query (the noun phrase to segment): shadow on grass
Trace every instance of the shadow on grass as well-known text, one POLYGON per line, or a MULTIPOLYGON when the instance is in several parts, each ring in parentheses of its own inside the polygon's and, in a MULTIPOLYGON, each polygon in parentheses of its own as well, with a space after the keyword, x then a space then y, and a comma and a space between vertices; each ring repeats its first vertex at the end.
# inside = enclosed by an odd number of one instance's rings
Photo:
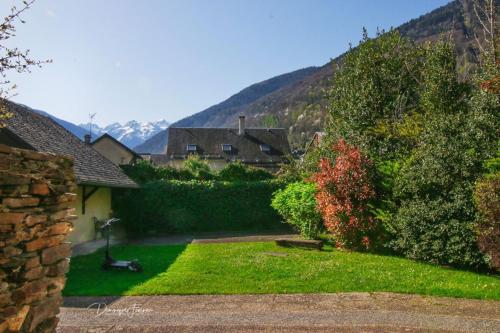
POLYGON ((116 269, 105 271, 100 268, 104 257, 104 249, 91 254, 72 258, 65 288, 63 291, 63 296, 111 296, 126 295, 128 290, 144 283, 167 270, 185 250, 188 245, 151 246, 118 245, 112 247, 110 251, 113 258, 117 260, 128 260, 137 259, 143 267, 144 271, 140 273, 124 270, 118 270, 116 269))

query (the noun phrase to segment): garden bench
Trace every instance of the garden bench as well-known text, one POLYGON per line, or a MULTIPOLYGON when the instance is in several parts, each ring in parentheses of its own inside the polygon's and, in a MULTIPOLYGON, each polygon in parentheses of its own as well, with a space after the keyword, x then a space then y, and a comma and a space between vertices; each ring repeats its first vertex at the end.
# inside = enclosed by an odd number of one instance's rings
POLYGON ((312 240, 296 239, 286 238, 282 238, 280 239, 276 239, 275 241, 278 246, 287 247, 297 247, 310 248, 320 250, 322 250, 323 245, 323 241, 319 240, 312 240))

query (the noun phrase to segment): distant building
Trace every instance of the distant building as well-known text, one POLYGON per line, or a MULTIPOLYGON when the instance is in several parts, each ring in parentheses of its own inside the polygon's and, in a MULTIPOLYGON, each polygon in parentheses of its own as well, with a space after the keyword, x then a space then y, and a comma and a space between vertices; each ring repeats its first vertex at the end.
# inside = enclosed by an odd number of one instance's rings
POLYGON ((141 156, 108 134, 106 133, 90 143, 90 136, 88 135, 85 136, 85 142, 91 146, 105 157, 116 165, 135 164, 138 160, 142 159, 141 156))
POLYGON ((173 167, 180 168, 185 160, 191 155, 197 155, 206 160, 212 169, 218 170, 223 168, 227 163, 239 161, 247 165, 268 169, 270 171, 277 171, 282 163, 286 161, 286 155, 290 155, 290 149, 287 137, 287 131, 281 128, 277 129, 267 129, 245 128, 245 117, 241 116, 239 120, 239 128, 169 128, 167 150, 163 158, 150 156, 153 164, 165 163, 173 167))
POLYGON ((78 186, 77 193, 77 199, 74 203, 75 213, 78 217, 73 223, 73 231, 68 235, 68 240, 75 244, 93 240, 96 236, 96 225, 93 221, 107 219, 112 213, 111 205, 112 193, 112 188, 138 188, 137 184, 123 173, 121 169, 94 149, 47 116, 38 114, 26 106, 19 105, 11 102, 7 102, 8 111, 13 116, 4 120, 5 126, 0 129, 0 143, 13 147, 70 156, 74 158, 74 171, 78 186))

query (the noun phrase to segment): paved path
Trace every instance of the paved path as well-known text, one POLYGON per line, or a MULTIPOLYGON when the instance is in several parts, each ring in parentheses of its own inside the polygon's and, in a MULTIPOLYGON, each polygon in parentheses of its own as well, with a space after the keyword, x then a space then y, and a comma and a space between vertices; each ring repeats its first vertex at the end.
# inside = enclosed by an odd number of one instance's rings
POLYGON ((386 293, 340 293, 336 294, 254 295, 229 295, 225 296, 205 295, 181 296, 96 297, 67 297, 60 314, 59 333, 88 332, 98 333, 111 332, 205 332, 285 332, 289 333, 302 332, 500 332, 500 302, 431 297, 386 293))
MULTIPOLYGON (((277 238, 296 238, 300 235, 285 233, 249 234, 247 233, 226 233, 215 232, 211 233, 203 233, 191 235, 177 235, 161 237, 153 237, 127 241, 125 240, 111 240, 112 245, 123 243, 145 245, 175 245, 193 243, 218 243, 241 242, 273 241, 277 238)), ((91 241, 75 245, 72 249, 72 255, 73 257, 92 253, 105 246, 105 239, 98 239, 100 240, 91 241)))

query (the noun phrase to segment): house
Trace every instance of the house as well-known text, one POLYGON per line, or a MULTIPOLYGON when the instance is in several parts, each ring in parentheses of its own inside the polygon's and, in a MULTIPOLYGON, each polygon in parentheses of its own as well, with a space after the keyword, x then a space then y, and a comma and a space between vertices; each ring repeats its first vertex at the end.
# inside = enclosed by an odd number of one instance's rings
POLYGON ((92 142, 89 134, 85 136, 85 143, 90 144, 91 146, 105 157, 116 165, 135 164, 138 160, 143 159, 137 153, 108 134, 106 133, 101 136, 92 142))
POLYGON ((139 153, 140 156, 143 160, 147 161, 156 166, 168 166, 170 165, 169 160, 166 154, 159 154, 143 153, 139 153))
POLYGON ((286 156, 291 153, 287 137, 287 131, 281 128, 271 129, 245 128, 245 117, 240 116, 238 128, 181 128, 169 127, 168 142, 166 152, 166 156, 169 165, 177 168, 181 167, 184 161, 190 155, 197 155, 206 160, 212 169, 221 170, 228 162, 240 161, 247 165, 268 169, 270 171, 277 171, 282 163, 286 161, 286 156))
POLYGON ((74 160, 74 170, 78 186, 77 195, 74 205, 75 213, 78 217, 73 223, 73 230, 67 239, 75 244, 95 239, 96 235, 94 219, 106 219, 112 214, 111 201, 113 188, 138 188, 137 184, 125 175, 120 168, 102 155, 91 146, 85 143, 50 118, 36 113, 27 107, 6 101, 7 109, 12 116, 4 121, 5 127, 0 129, 0 143, 19 148, 72 156, 74 160))

